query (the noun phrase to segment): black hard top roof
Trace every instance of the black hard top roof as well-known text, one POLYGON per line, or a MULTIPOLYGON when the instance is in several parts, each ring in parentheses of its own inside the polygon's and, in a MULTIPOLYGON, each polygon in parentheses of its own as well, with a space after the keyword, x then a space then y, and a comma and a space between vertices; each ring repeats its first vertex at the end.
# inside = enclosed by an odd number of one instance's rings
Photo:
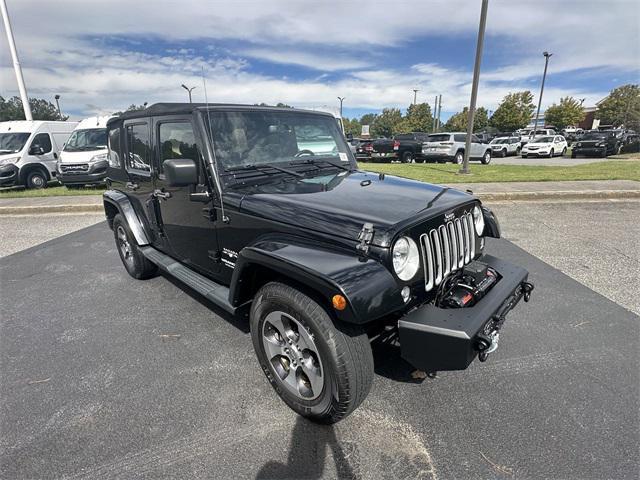
POLYGON ((192 114, 195 110, 234 109, 269 110, 275 111, 292 112, 301 112, 333 116, 332 114, 325 112, 280 107, 234 104, 212 103, 156 103, 142 110, 130 111, 125 112, 120 115, 109 120, 108 124, 129 119, 143 118, 155 116, 178 114, 192 114))

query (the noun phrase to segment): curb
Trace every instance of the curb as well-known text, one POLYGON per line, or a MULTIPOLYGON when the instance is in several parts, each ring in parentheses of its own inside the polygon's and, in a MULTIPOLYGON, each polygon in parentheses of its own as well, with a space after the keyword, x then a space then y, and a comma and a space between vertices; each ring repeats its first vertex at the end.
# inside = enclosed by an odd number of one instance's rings
MULTIPOLYGON (((557 201, 570 200, 640 199, 640 190, 603 190, 599 191, 555 191, 533 192, 512 192, 472 193, 483 201, 532 201, 553 200, 557 201)), ((104 213, 104 208, 102 203, 90 204, 46 205, 34 206, 0 206, 0 215, 30 215, 56 213, 104 213)))

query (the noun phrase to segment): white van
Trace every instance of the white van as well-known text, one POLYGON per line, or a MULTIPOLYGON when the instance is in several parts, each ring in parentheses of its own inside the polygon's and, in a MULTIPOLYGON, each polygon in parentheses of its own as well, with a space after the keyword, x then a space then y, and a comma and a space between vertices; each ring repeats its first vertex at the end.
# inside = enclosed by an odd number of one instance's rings
POLYGON ((57 176, 56 165, 60 151, 64 143, 68 138, 79 122, 53 121, 9 121, 0 123, 0 186, 24 185, 28 188, 45 188, 48 182, 57 176))
POLYGON ((69 188, 87 185, 97 185, 105 182, 108 164, 107 155, 107 132, 106 125, 111 116, 102 116, 98 117, 90 117, 81 121, 70 136, 60 154, 60 158, 57 163, 57 177, 59 181, 69 188))

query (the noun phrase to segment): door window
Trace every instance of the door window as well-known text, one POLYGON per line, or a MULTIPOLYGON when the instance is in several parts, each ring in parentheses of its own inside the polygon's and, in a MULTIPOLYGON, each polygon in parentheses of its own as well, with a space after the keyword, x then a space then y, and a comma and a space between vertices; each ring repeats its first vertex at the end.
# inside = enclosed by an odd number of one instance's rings
POLYGON ((454 141, 456 142, 463 143, 467 140, 466 139, 464 134, 455 134, 454 137, 454 141))
POLYGON ((149 130, 148 126, 145 122, 144 124, 132 124, 126 125, 126 146, 127 150, 126 154, 126 163, 127 169, 136 171, 150 173, 150 149, 149 130))
POLYGON ((110 166, 118 169, 121 165, 120 156, 121 158, 120 133, 120 128, 115 128, 109 131, 108 142, 109 153, 108 157, 110 166))
POLYGON ((193 128, 190 122, 164 122, 159 125, 158 138, 159 164, 157 169, 161 174, 163 170, 163 161, 170 159, 189 159, 194 160, 197 164, 198 156, 197 147, 193 128))
POLYGON ((473 143, 481 143, 481 141, 476 135, 472 135, 471 139, 473 143))
POLYGON ((32 148, 38 146, 43 149, 43 154, 49 153, 52 149, 52 145, 50 137, 48 133, 38 133, 34 138, 31 144, 32 148))

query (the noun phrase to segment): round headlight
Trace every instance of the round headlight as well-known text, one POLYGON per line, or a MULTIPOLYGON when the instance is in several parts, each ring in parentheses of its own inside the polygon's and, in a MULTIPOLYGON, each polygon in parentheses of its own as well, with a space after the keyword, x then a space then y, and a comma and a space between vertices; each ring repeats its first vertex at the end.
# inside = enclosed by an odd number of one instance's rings
POLYGON ((418 271, 420 263, 419 258, 419 251, 415 241, 408 237, 400 237, 395 243, 392 250, 392 255, 393 267, 396 274, 402 281, 407 281, 412 279, 418 271))
POLYGON ((474 226, 478 236, 481 236, 483 233, 485 225, 484 218, 482 211, 480 207, 476 205, 473 209, 474 226))

